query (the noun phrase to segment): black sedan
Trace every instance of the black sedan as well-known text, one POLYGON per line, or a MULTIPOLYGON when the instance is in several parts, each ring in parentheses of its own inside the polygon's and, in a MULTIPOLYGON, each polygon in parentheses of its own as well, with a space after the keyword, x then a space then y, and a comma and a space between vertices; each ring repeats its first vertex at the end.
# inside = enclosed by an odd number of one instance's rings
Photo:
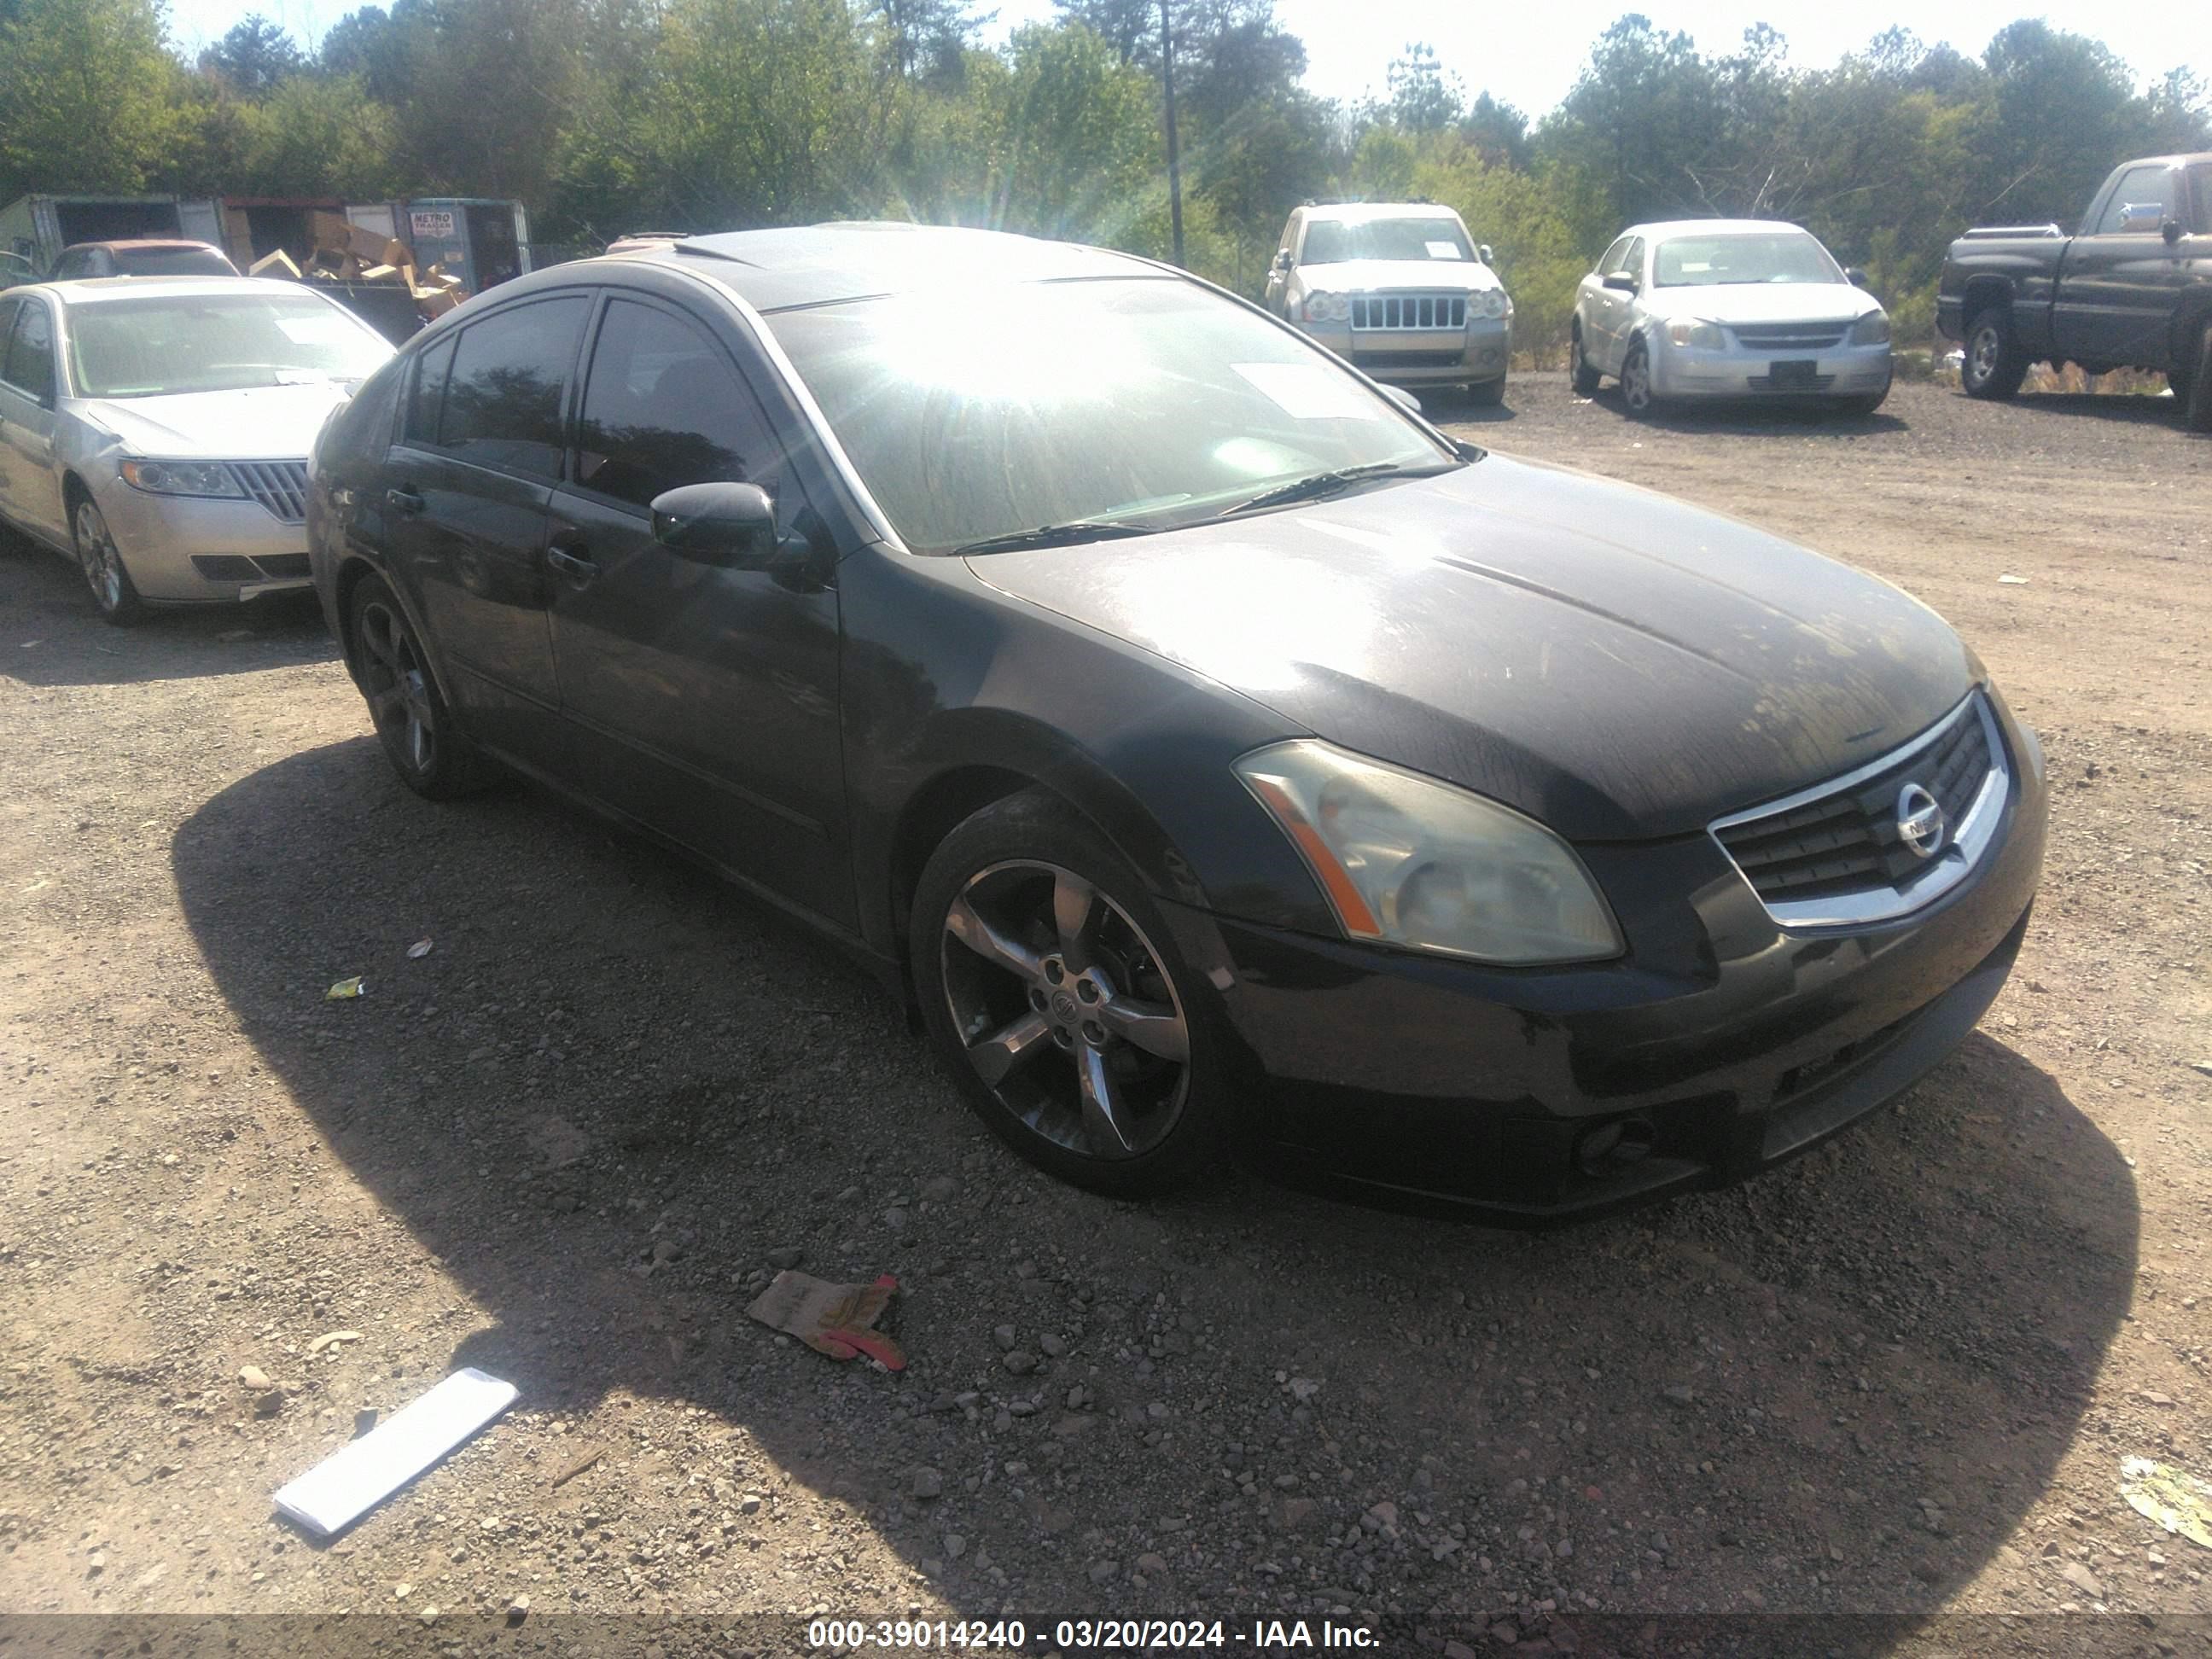
POLYGON ((427 329, 328 423, 314 453, 308 526, 321 600, 395 768, 417 792, 446 798, 511 770, 672 846, 844 942, 902 991, 992 1128, 1047 1170, 1109 1193, 1157 1191, 1237 1146, 1352 1191, 1509 1218, 1557 1218, 1746 1176, 1807 1147, 1905 1089, 1960 1041, 1996 994, 2018 950, 2039 874, 2046 812, 2041 751, 1951 629, 1902 592, 1749 528, 1658 496, 1459 445, 1296 331, 1179 271, 1110 252, 976 231, 849 225, 716 235, 526 276, 427 329))

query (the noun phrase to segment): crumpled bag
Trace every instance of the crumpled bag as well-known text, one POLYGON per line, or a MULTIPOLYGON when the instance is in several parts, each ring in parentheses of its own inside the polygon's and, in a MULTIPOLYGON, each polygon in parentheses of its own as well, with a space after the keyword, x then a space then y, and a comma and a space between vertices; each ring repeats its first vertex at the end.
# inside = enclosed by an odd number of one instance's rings
POLYGON ((2212 1548, 2212 1484, 2193 1475, 2148 1459, 2132 1456, 2123 1461, 2121 1492, 2128 1504, 2168 1532, 2177 1534, 2203 1547, 2212 1548))
POLYGON ((793 1269, 781 1271, 769 1286, 744 1310, 749 1317, 794 1336, 811 1348, 835 1359, 848 1360, 863 1354, 888 1370, 901 1370, 907 1363, 902 1351, 890 1337, 872 1328, 898 1287, 895 1277, 886 1274, 866 1285, 834 1285, 793 1269))

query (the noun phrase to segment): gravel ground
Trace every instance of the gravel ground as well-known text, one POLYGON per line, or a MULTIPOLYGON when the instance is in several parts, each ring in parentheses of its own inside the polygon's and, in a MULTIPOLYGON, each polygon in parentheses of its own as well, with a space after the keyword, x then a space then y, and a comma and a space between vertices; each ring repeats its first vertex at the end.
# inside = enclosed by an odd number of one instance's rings
POLYGON ((2017 973, 1977 1036, 1906 1100, 1762 1182, 1534 1237, 1365 1212, 1239 1176, 1171 1203, 1106 1203, 1034 1176, 975 1126, 892 1005, 839 956, 680 864, 523 789, 441 808, 397 785, 311 609, 164 615, 131 633, 100 626, 63 563, 13 544, 0 554, 0 1613, 389 1613, 379 1631, 543 1632, 575 1612, 647 1614, 661 1650, 801 1650, 800 1638, 746 1615, 1158 1614, 1358 1620, 1392 1652, 1870 1650, 2198 1653, 2212 1636, 2212 1552, 2159 1531, 2120 1499, 2120 1460, 2140 1454, 2212 1476, 2212 1288, 2206 1285, 2212 1007, 2204 962, 2212 823, 2212 453, 2154 399, 2045 396, 1994 409, 1911 386, 1869 420, 1705 415, 1643 423, 1538 375, 1467 432, 1487 444, 1681 493, 1857 562, 1935 603, 1977 646, 2049 749, 2057 815, 2045 890, 2017 973), (268 1493, 461 1364, 519 1383, 514 1411, 327 1547, 271 1517, 268 1493), (744 1318, 744 1303, 789 1261, 836 1279, 896 1273, 903 1375, 834 1364, 744 1318), (1789 1640, 1756 1614, 1901 1616, 1789 1640))

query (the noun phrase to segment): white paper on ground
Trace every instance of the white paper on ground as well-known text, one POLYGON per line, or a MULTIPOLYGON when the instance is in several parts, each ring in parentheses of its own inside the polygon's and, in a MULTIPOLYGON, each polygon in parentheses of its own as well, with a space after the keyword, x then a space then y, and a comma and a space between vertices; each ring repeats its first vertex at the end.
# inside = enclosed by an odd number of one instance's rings
POLYGON ((453 1373, 426 1394, 274 1494, 276 1510, 319 1534, 328 1535, 342 1528, 476 1433, 509 1406, 519 1395, 516 1387, 471 1367, 453 1373))

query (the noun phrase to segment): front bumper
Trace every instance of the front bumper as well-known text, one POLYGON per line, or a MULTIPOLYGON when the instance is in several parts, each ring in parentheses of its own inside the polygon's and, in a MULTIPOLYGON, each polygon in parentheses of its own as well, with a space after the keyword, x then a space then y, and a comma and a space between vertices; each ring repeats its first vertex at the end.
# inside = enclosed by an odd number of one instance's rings
POLYGON ((1652 389, 1656 396, 1671 399, 1719 398, 1754 400, 1850 398, 1880 393, 1890 385, 1893 371, 1892 348, 1887 344, 1836 347, 1808 358, 1801 354, 1790 356, 1733 347, 1717 350, 1674 346, 1661 337, 1652 353, 1652 389), (1777 363, 1808 362, 1814 365, 1809 383, 1777 379, 1777 363))
POLYGON ((1296 324, 1308 336, 1381 382, 1403 386, 1478 383, 1501 379, 1506 374, 1510 358, 1510 320, 1482 319, 1455 330, 1353 330, 1349 325, 1296 324))
POLYGON ((1730 1184, 1799 1154, 1905 1091, 1961 1042, 1999 991, 2020 947, 2041 870, 2046 805, 2039 747, 2008 714, 2001 717, 2014 776, 1998 836, 1972 875, 1924 911, 1863 929, 1782 929, 1710 836, 1581 850, 1617 911, 1630 947, 1624 959, 1593 966, 1506 971, 1228 921, 1188 907, 1166 906, 1184 957, 1215 987, 1245 1067, 1246 1139, 1292 1179, 1371 1201, 1528 1225, 1592 1215, 1689 1188, 1730 1184), (1587 1137, 1617 1124, 1646 1152, 1639 1160, 1589 1157, 1587 1137))
POLYGON ((117 478, 95 489, 96 501, 139 596, 155 603, 234 603, 270 593, 307 589, 312 586, 305 525, 283 521, 254 500, 164 496, 136 489, 117 478))

